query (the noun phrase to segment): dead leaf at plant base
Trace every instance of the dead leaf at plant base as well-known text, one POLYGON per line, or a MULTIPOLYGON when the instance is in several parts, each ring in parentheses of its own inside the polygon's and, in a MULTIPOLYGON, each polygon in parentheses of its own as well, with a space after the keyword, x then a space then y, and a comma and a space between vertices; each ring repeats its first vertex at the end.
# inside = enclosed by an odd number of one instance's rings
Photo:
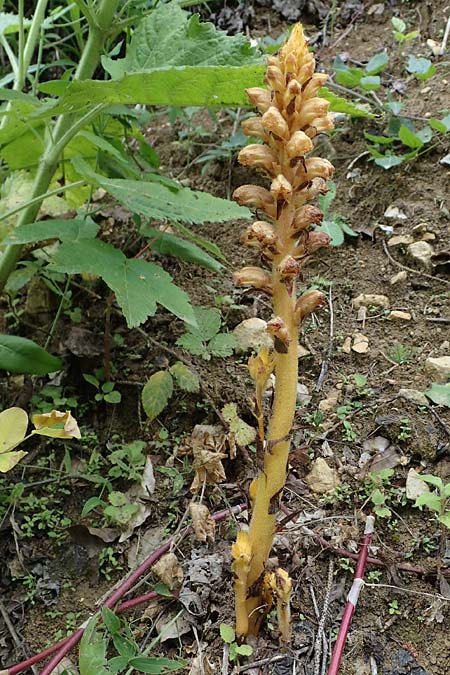
POLYGON ((208 509, 205 505, 192 502, 189 505, 189 509, 192 520, 192 524, 197 540, 203 542, 209 541, 213 543, 215 539, 215 522, 211 517, 208 509))
POLYGON ((152 567, 152 571, 157 575, 161 582, 167 586, 172 590, 181 586, 184 578, 183 572, 180 564, 176 556, 173 552, 169 552, 161 557, 152 567))
POLYGON ((190 487, 190 491, 196 495, 201 489, 205 482, 214 484, 226 481, 226 474, 221 460, 227 457, 227 453, 224 450, 228 442, 227 435, 221 427, 209 425, 196 425, 193 430, 190 440, 183 450, 191 453, 193 456, 193 462, 192 466, 195 472, 194 479, 190 487))

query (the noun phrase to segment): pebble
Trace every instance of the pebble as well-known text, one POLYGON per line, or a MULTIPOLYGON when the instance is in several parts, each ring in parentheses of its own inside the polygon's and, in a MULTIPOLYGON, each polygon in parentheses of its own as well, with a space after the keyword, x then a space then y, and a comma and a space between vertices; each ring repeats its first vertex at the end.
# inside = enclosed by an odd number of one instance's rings
POLYGON ((412 261, 416 263, 419 266, 430 271, 432 270, 431 258, 434 253, 434 249, 428 242, 424 241, 419 241, 413 243, 409 245, 407 249, 408 255, 412 261))
POLYGON ((351 344, 352 340, 351 336, 347 336, 344 341, 341 347, 341 351, 346 354, 350 354, 351 352, 351 344))
POLYGON ((366 307, 371 305, 385 309, 389 308, 389 299, 386 295, 376 294, 361 294, 352 300, 353 307, 357 310, 362 306, 366 307))
POLYGON ((358 353, 363 354, 369 352, 369 341, 368 337, 360 333, 355 333, 353 336, 354 339, 352 347, 352 350, 358 353))
POLYGON ((323 494, 336 488, 340 484, 340 480, 337 471, 331 468, 324 459, 319 457, 312 464, 312 471, 305 477, 306 482, 311 490, 312 491, 318 494, 323 494))
POLYGON ((326 399, 321 400, 318 405, 319 410, 323 412, 330 412, 334 410, 337 406, 341 399, 342 393, 337 389, 332 389, 328 394, 326 399))
POLYGON ((306 385, 297 382, 297 392, 296 397, 297 403, 301 404, 305 406, 309 404, 312 398, 306 385))
POLYGON ((392 320, 406 321, 410 321, 412 317, 410 313, 408 312, 398 310, 394 310, 389 313, 389 314, 388 318, 392 320))
POLYGON ((236 351, 239 352, 245 352, 252 349, 258 351, 261 347, 266 346, 271 349, 273 346, 273 342, 272 338, 267 332, 266 327, 267 325, 265 321, 256 317, 252 318, 246 319, 236 326, 233 332, 237 344, 236 351))
POLYGON ((389 248, 393 248, 397 246, 405 245, 409 245, 414 242, 414 238, 410 235, 404 235, 398 234, 400 235, 395 235, 388 239, 387 244, 389 248))
POLYGON ((390 284, 393 285, 406 281, 408 276, 406 271, 405 270, 401 270, 390 278, 390 284))
POLYGON ((403 388, 398 391, 398 396, 404 399, 418 404, 419 405, 428 405, 428 401, 424 393, 414 389, 403 388))
POLYGON ((384 217, 386 218, 400 220, 405 220, 407 219, 407 215, 396 206, 395 205, 391 205, 389 206, 388 206, 384 213, 384 217))
POLYGON ((407 498, 415 501, 420 495, 430 492, 429 487, 423 480, 422 481, 419 477, 420 474, 412 467, 408 472, 406 482, 406 494, 407 498))
POLYGON ((425 362, 425 368, 428 370, 433 372, 435 377, 438 377, 440 382, 446 382, 450 374, 450 356, 444 356, 440 357, 428 357, 425 362))

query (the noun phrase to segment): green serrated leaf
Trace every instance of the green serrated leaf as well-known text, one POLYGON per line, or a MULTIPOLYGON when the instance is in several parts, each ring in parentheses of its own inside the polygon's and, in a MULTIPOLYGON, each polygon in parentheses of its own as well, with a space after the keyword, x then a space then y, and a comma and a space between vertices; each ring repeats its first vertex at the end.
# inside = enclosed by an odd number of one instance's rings
POLYGON ((19 373, 41 375, 61 370, 62 366, 62 360, 51 355, 34 342, 28 339, 17 336, 7 335, 0 335, 0 369, 15 373, 19 373))
POLYGON ((78 666, 80 675, 111 675, 107 667, 106 652, 107 643, 102 634, 96 631, 96 624, 98 619, 95 615, 89 621, 86 627, 80 642, 78 666))
POLYGON ((150 316, 154 314, 158 303, 183 320, 195 324, 195 319, 187 294, 174 284, 171 276, 160 267, 153 263, 138 259, 128 259, 121 251, 110 244, 99 240, 83 240, 76 242, 63 242, 53 257, 50 268, 70 274, 88 273, 100 276, 115 294, 129 327, 133 327, 142 323, 150 316))
POLYGON ((156 251, 164 255, 171 255, 186 261, 200 265, 215 272, 220 272, 224 266, 194 243, 182 239, 173 234, 152 228, 144 227, 140 233, 150 239, 151 249, 156 251))
POLYGON ((319 91, 318 95, 323 98, 324 98, 330 102, 330 111, 344 113, 356 118, 361 117, 372 118, 376 116, 369 111, 361 107, 356 106, 355 104, 335 94, 324 86, 319 91))
POLYGON ((425 392, 425 395, 435 403, 439 405, 443 405, 450 408, 450 383, 443 384, 433 383, 430 389, 425 392))
POLYGON ((230 644, 235 641, 236 636, 235 631, 233 627, 227 624, 221 623, 220 626, 220 634, 221 638, 225 643, 230 644))
POLYGON ((198 392, 200 387, 198 375, 183 363, 178 361, 169 368, 170 372, 175 379, 179 387, 185 391, 193 393, 198 392))
POLYGON ((224 358, 225 357, 231 356, 236 345, 236 340, 234 335, 225 333, 219 333, 212 338, 208 344, 208 349, 213 356, 220 357, 224 358))
POLYGON ((142 403, 144 410, 151 421, 157 417, 167 405, 170 398, 173 392, 173 380, 171 374, 167 371, 159 371, 152 375, 144 386, 141 396, 142 403))
POLYGON ((198 306, 193 308, 197 326, 196 328, 190 328, 189 332, 198 337, 203 341, 207 341, 211 339, 219 332, 221 325, 221 311, 217 308, 213 308, 198 306))
POLYGON ((10 235, 2 243, 3 245, 16 244, 23 244, 51 239, 59 239, 62 241, 75 241, 83 239, 95 239, 99 227, 90 219, 81 219, 63 220, 51 219, 30 224, 26 224, 16 227, 10 235))
POLYGON ((204 342, 197 336, 190 333, 186 333, 178 338, 176 342, 177 345, 182 347, 188 351, 191 354, 195 356, 201 356, 209 360, 209 353, 205 346, 204 342))
POLYGON ((443 482, 441 478, 437 476, 435 476, 431 474, 421 474, 417 476, 420 480, 421 480, 436 487, 440 490, 441 490, 443 486, 443 482))

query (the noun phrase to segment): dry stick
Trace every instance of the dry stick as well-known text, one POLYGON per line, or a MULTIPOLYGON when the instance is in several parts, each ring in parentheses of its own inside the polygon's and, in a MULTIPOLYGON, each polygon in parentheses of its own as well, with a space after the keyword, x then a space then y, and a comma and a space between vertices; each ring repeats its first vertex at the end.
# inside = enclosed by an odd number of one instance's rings
POLYGON ((404 265, 392 257, 387 247, 385 239, 382 243, 384 251, 390 261, 395 265, 399 267, 404 270, 416 275, 422 276, 436 282, 444 283, 450 286, 450 281, 447 280, 441 277, 436 277, 434 276, 409 267, 404 265))
MULTIPOLYGON (((49 675, 72 648, 78 643, 84 631, 84 623, 75 633, 27 660, 4 671, 0 671, 0 675, 17 675, 30 666, 43 660, 48 656, 58 651, 56 655, 42 672, 41 675, 49 675)), ((119 585, 104 605, 110 608, 129 590, 134 586, 137 581, 161 556, 169 550, 172 543, 172 537, 153 553, 119 585)), ((158 596, 154 591, 122 603, 115 611, 119 613, 158 596)), ((216 521, 220 521, 230 514, 237 514, 247 508, 244 503, 234 507, 220 511, 211 516, 216 521)), ((191 528, 189 526, 185 529, 185 533, 189 532, 191 528)))
POLYGON ((330 560, 328 570, 327 584, 324 602, 317 632, 315 644, 314 675, 320 675, 321 669, 321 655, 322 657, 322 662, 325 663, 327 654, 327 650, 322 648, 322 642, 324 642, 323 648, 327 643, 323 639, 325 636, 324 630, 331 597, 332 586, 333 580, 334 564, 332 560, 330 560))
POLYGON ((316 392, 320 391, 321 388, 327 374, 330 360, 332 356, 334 345, 334 315, 333 306, 332 291, 332 287, 330 284, 329 291, 329 295, 328 302, 330 315, 329 332, 329 343, 327 353, 321 367, 321 371, 315 387, 316 392))
POLYGON ((449 36, 450 34, 450 15, 449 17, 446 26, 443 38, 438 54, 441 56, 444 54, 449 36))
POLYGON ((331 659, 328 675, 338 675, 339 668, 350 625, 357 605, 360 590, 364 583, 363 578, 368 556, 368 552, 374 528, 374 524, 375 520, 373 516, 367 516, 364 533, 364 537, 359 555, 353 583, 348 596, 346 605, 331 659))

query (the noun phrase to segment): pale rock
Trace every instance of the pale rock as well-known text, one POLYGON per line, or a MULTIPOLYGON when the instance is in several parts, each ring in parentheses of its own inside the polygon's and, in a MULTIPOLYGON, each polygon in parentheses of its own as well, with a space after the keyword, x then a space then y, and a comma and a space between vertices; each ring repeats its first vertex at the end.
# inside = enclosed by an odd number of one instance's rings
POLYGON ((384 213, 384 217, 386 218, 398 220, 405 220, 407 219, 407 215, 396 206, 395 205, 391 205, 389 206, 388 206, 384 213))
POLYGON ((420 473, 416 472, 414 468, 410 468, 408 472, 406 482, 406 494, 407 498, 415 501, 420 495, 430 492, 429 485, 419 478, 420 473))
POLYGON ((427 231, 422 235, 422 240, 427 242, 429 241, 433 241, 436 239, 436 235, 433 232, 427 231))
POLYGON ((353 307, 357 310, 362 306, 368 307, 369 306, 373 306, 380 307, 386 309, 390 306, 389 299, 386 295, 376 294, 361 294, 352 300, 353 307))
POLYGON ((450 165, 450 153, 449 153, 442 158, 441 158, 439 162, 440 164, 445 166, 450 165))
POLYGON ((255 317, 247 319, 238 324, 233 331, 233 334, 236 340, 237 346, 236 351, 241 352, 245 352, 250 350, 259 351, 261 347, 266 346, 271 350, 273 347, 273 342, 272 338, 266 331, 267 324, 264 320, 255 317))
POLYGON ((321 400, 318 405, 319 410, 326 413, 333 411, 337 406, 341 400, 342 394, 338 389, 332 389, 328 394, 326 399, 321 400))
POLYGON ((403 388, 398 391, 398 396, 404 399, 415 403, 419 405, 428 405, 428 401, 424 393, 414 389, 403 388))
POLYGON ((297 347, 298 353, 298 358, 302 358, 310 355, 311 353, 309 350, 302 345, 300 344, 298 344, 298 349, 297 347))
POLYGON ((358 464, 360 468, 364 468, 371 458, 371 454, 368 452, 363 452, 360 457, 358 463, 358 464))
POLYGON ((439 351, 444 352, 448 351, 450 348, 450 342, 449 340, 445 340, 440 344, 439 349, 439 351))
POLYGON ((432 39, 427 39, 426 43, 434 57, 441 56, 441 51, 441 44, 432 39))
POLYGON ((337 471, 329 466, 323 458, 319 457, 312 464, 312 469, 305 479, 312 492, 319 494, 324 494, 334 489, 339 486, 340 480, 337 471))
POLYGON ((425 95, 429 93, 431 91, 431 87, 427 86, 420 90, 420 93, 425 95))
POLYGON ((410 321, 412 317, 410 313, 408 312, 398 310, 394 310, 389 313, 389 314, 388 318, 392 320, 405 321, 410 321))
POLYGON ((390 278, 390 284, 393 285, 397 285, 395 284, 401 283, 407 280, 407 273, 405 270, 401 270, 390 278))
POLYGON ((305 406, 309 404, 312 398, 306 385, 297 382, 297 390, 296 399, 298 404, 305 406))
POLYGON ((346 354, 350 354, 351 352, 351 344, 352 340, 351 336, 347 336, 344 341, 341 347, 341 351, 346 354))
POLYGON ((437 376, 441 382, 446 382, 448 377, 450 376, 450 356, 443 356, 441 357, 428 357, 425 362, 425 366, 428 371, 433 371, 435 377, 437 376))
POLYGON ((352 350, 357 353, 363 354, 369 352, 369 341, 368 337, 360 333, 354 333, 353 337, 353 341, 352 350))
POLYGON ((434 249, 428 242, 424 241, 418 241, 409 245, 407 249, 408 255, 411 260, 424 269, 432 270, 431 258, 434 253, 434 249))
POLYGON ((392 236, 388 241, 387 244, 389 248, 394 248, 398 246, 405 245, 409 245, 414 242, 414 238, 410 235, 402 235, 401 234, 392 236))

